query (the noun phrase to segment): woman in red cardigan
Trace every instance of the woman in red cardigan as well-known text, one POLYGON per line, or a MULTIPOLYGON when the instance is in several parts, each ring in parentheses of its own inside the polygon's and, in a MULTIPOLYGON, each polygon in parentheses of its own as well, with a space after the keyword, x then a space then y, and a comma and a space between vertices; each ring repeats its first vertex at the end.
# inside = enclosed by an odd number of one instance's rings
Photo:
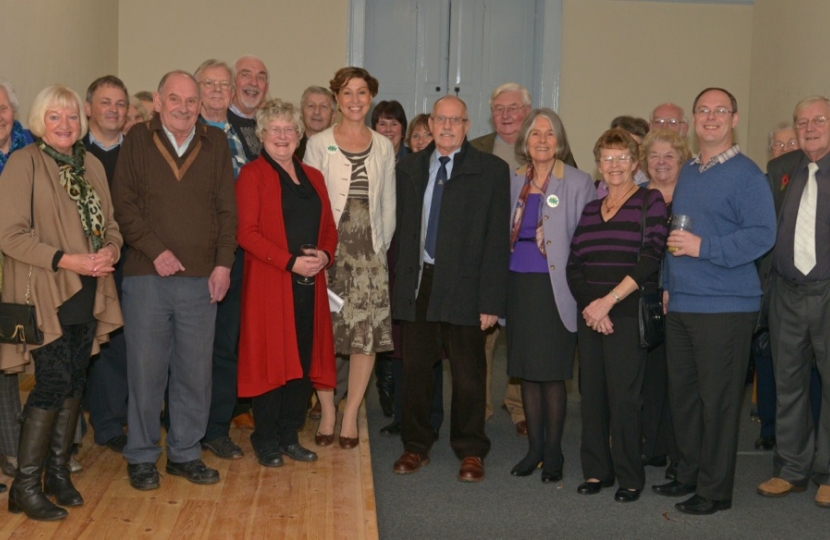
POLYGON ((317 169, 304 165, 293 155, 304 132, 299 110, 289 103, 271 99, 257 111, 257 133, 263 144, 261 156, 243 168, 236 184, 238 211, 238 244, 245 252, 239 354, 239 396, 252 398, 255 427, 251 441, 260 464, 267 467, 281 467, 283 454, 297 461, 315 461, 316 454, 300 445, 297 432, 302 426, 312 387, 333 388, 336 381, 333 340, 324 269, 331 265, 337 242, 337 233, 323 176, 317 169), (303 246, 313 245, 318 248, 305 255, 303 246))

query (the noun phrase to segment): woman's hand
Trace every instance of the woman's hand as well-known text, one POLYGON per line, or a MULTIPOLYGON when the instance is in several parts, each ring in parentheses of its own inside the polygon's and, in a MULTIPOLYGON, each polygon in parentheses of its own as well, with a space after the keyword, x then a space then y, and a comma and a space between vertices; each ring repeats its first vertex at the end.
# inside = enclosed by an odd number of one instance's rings
POLYGON ((596 331, 601 333, 604 335, 609 335, 613 333, 613 324, 608 316, 606 316, 601 320, 597 323, 595 327, 593 327, 596 331))
POLYGON ((114 266, 117 261, 120 254, 118 249, 113 244, 108 244, 102 248, 96 253, 92 255, 93 259, 97 261, 102 266, 114 266))
POLYGON ((582 312, 583 317, 587 325, 592 328, 596 329, 597 324, 607 316, 614 304, 612 299, 610 304, 606 297, 602 297, 591 302, 582 312))
POLYGON ((329 259, 326 253, 321 250, 317 250, 317 256, 298 256, 296 259, 291 271, 304 277, 313 277, 315 276, 328 265, 329 259))
POLYGON ((100 256, 97 254, 64 254, 58 263, 58 268, 71 271, 81 275, 96 277, 101 277, 114 271, 114 267, 112 263, 105 262, 107 255, 100 256))

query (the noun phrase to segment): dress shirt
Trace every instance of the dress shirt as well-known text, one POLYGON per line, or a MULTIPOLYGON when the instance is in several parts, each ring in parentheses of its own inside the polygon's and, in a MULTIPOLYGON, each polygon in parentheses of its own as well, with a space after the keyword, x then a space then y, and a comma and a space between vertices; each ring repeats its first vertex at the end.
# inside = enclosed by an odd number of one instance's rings
POLYGON ((91 130, 88 131, 89 135, 89 139, 90 143, 94 144, 100 148, 105 151, 109 151, 119 146, 123 143, 123 134, 119 134, 118 142, 109 146, 106 146, 100 141, 95 138, 91 130))
POLYGON ((163 124, 162 127, 164 132, 167 136, 176 151, 178 157, 181 157, 186 151, 190 143, 193 139, 195 135, 195 125, 191 130, 189 135, 182 144, 183 145, 179 146, 173 133, 168 130, 163 124))

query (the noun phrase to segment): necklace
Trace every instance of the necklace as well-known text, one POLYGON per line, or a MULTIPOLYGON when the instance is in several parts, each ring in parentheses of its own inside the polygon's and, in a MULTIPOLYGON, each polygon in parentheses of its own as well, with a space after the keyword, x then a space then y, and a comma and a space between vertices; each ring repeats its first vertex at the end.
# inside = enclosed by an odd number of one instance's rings
POLYGON ((540 185, 536 184, 535 180, 531 180, 531 184, 537 189, 541 192, 543 192, 543 186, 538 186, 540 185))
POLYGON ((635 189, 637 188, 637 184, 633 184, 622 196, 617 199, 617 202, 612 205, 609 201, 610 194, 604 199, 604 203, 606 211, 610 211, 616 208, 625 201, 627 196, 635 189))

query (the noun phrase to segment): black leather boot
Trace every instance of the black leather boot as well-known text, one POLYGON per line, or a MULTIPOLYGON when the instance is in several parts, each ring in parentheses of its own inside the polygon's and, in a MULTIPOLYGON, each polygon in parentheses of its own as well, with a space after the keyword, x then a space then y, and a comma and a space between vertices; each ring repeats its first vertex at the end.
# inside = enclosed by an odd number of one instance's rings
POLYGON ((50 449, 46 463, 44 479, 44 491, 46 495, 54 495, 57 503, 63 506, 81 506, 85 501, 71 482, 69 465, 80 408, 80 399, 71 398, 65 400, 58 414, 52 431, 50 449))
POLYGON ((20 442, 18 452, 18 468, 8 496, 8 508, 10 513, 25 512, 30 519, 42 521, 52 521, 65 518, 68 514, 66 510, 53 504, 43 492, 42 475, 54 425, 58 414, 58 410, 47 410, 26 406, 23 412, 20 442))
POLYGON ((380 354, 376 358, 375 368, 376 382, 378 392, 379 400, 384 416, 388 417, 392 417, 394 413, 394 386, 392 366, 392 360, 384 354, 380 354))

